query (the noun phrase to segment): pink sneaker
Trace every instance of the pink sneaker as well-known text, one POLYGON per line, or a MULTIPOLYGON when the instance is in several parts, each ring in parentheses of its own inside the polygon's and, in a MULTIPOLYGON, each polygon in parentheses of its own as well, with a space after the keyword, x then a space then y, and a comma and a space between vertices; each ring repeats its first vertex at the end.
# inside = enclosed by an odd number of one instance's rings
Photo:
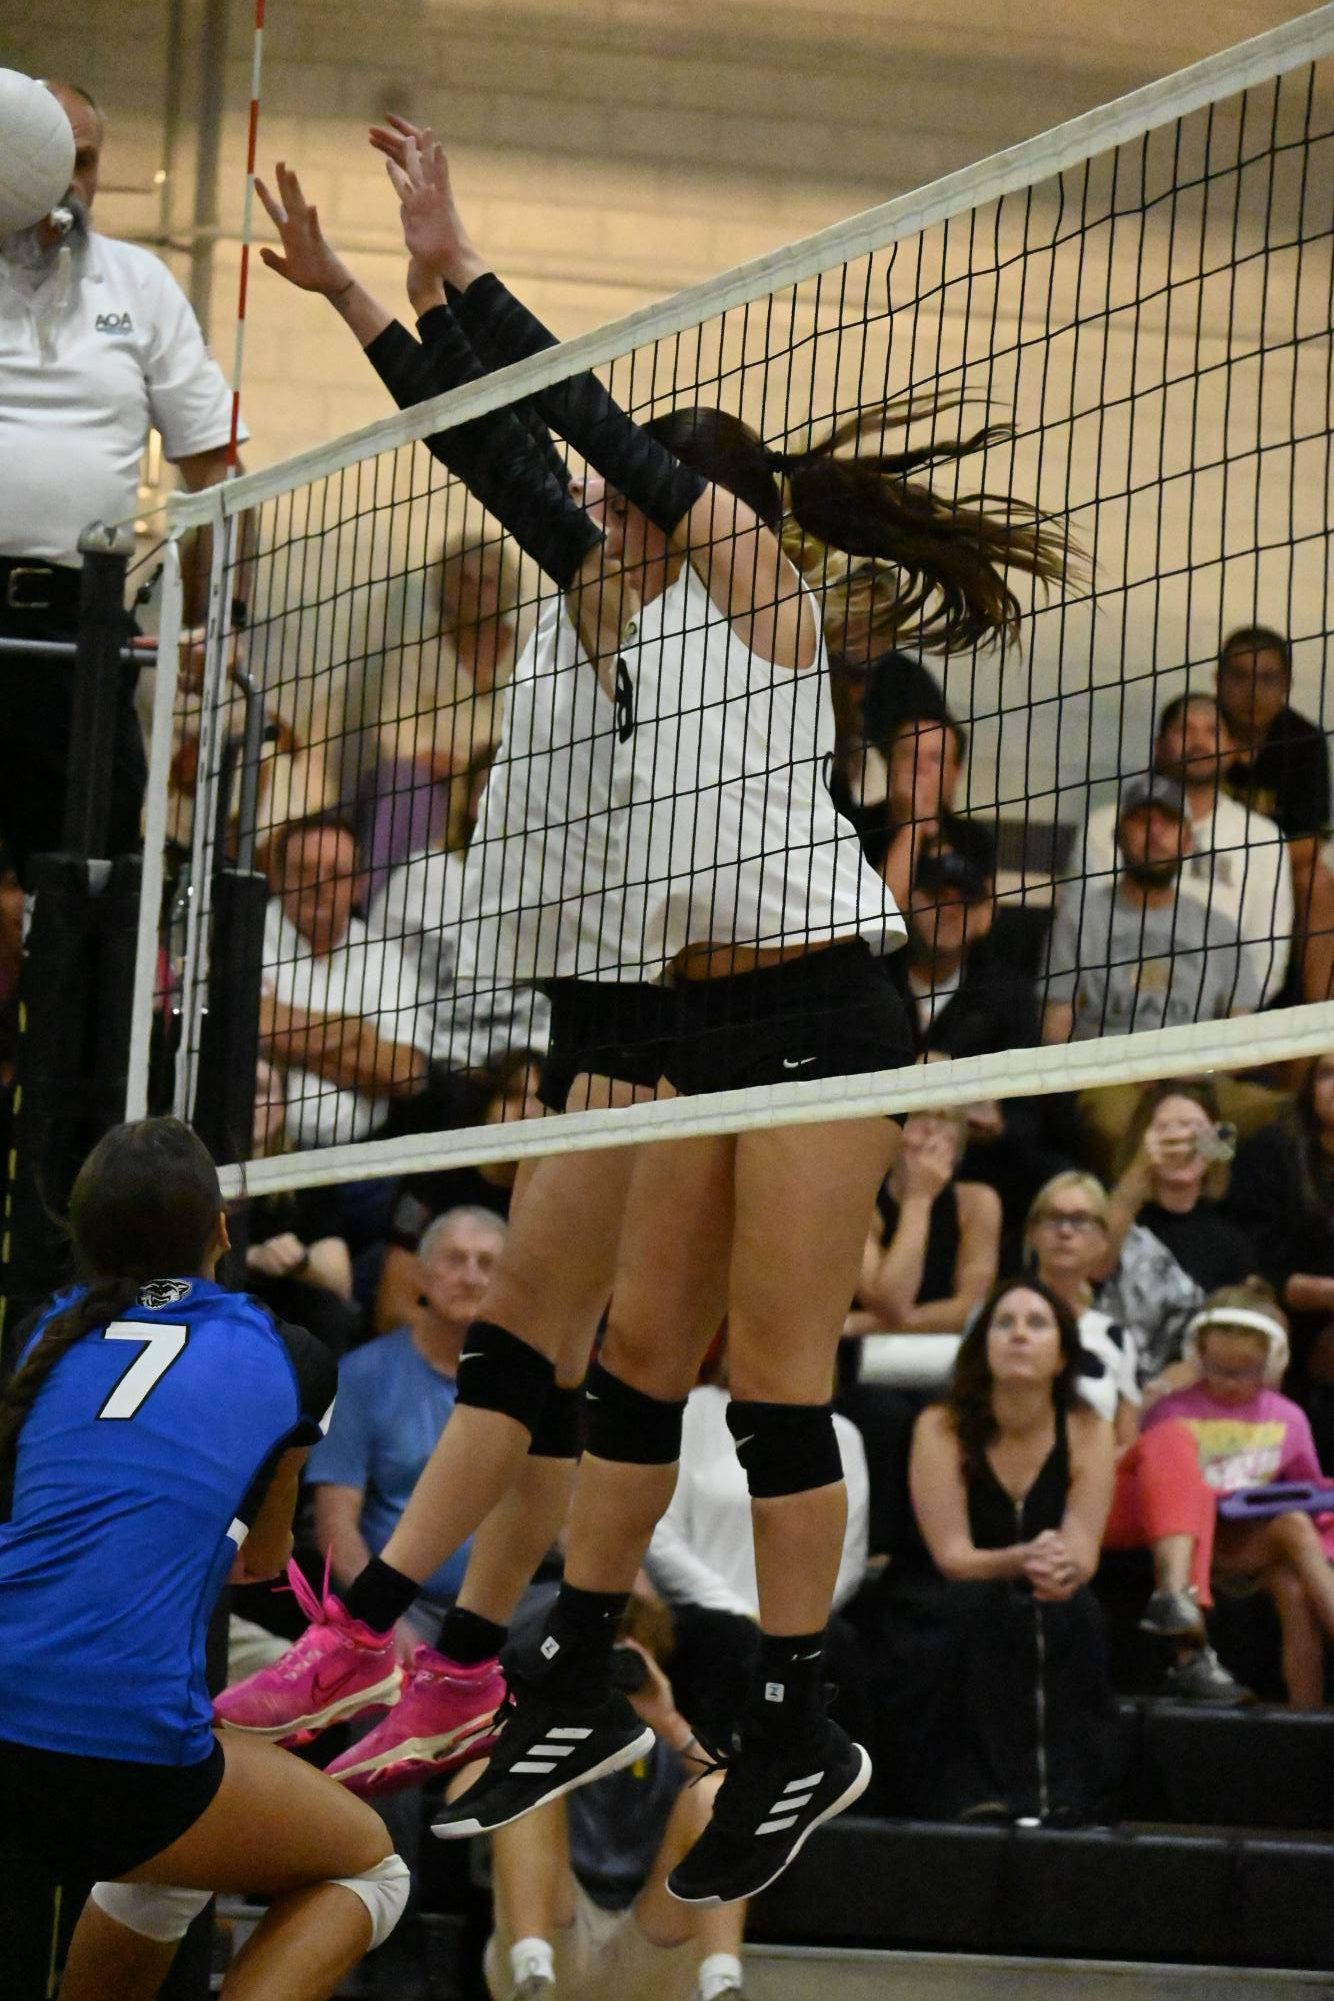
POLYGON ((466 1667, 421 1644, 411 1656, 401 1700, 366 1736, 326 1767, 327 1772, 361 1797, 376 1799, 425 1783, 474 1757, 487 1757, 496 1740, 489 1727, 494 1711, 505 1695, 505 1682, 497 1660, 466 1667))
POLYGON ((346 1721, 371 1709, 397 1703, 404 1677, 396 1661, 393 1634, 381 1635, 348 1616, 340 1601, 328 1590, 327 1571, 322 1595, 317 1597, 294 1562, 288 1565, 289 1582, 303 1612, 312 1622, 306 1631, 278 1660, 221 1692, 213 1703, 215 1717, 226 1726, 284 1743, 305 1742, 335 1722, 346 1721))

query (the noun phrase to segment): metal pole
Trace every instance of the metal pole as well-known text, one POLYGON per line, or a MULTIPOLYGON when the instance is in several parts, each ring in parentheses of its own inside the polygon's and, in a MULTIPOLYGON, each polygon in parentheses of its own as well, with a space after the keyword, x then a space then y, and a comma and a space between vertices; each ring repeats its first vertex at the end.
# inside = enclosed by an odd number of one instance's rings
POLYGON ((107 854, 120 675, 120 654, 126 634, 125 583, 128 559, 134 548, 133 530, 124 527, 108 528, 98 522, 79 538, 83 560, 63 841, 63 852, 98 859, 107 854))
POLYGON ((145 809, 144 848, 125 1111, 127 1121, 147 1115, 153 1013, 161 929, 162 905, 177 643, 181 624, 182 582, 178 539, 172 537, 166 545, 159 621, 157 681, 155 687, 145 809))

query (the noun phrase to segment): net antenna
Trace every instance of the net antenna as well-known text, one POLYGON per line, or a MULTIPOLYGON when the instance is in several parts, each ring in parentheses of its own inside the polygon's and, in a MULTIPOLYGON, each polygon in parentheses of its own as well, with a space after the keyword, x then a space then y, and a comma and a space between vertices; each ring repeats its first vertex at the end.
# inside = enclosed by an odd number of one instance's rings
MULTIPOLYGON (((249 651, 262 685, 370 819, 383 808, 389 877, 403 857, 395 829, 420 807, 414 758, 475 776, 495 738, 495 713, 451 672, 467 619, 443 631, 432 600, 442 543, 470 575, 509 564, 518 579, 504 617, 529 630, 557 617, 556 593, 420 444, 502 411, 528 424, 576 374, 593 369, 636 420, 694 404, 727 409, 787 453, 906 396, 938 411, 933 442, 992 423, 991 436, 956 462, 936 449, 902 477, 928 480, 939 516, 1013 502, 1087 552, 1088 573, 1049 593, 1013 570, 1025 644, 933 654, 927 620, 896 633, 970 737, 968 785, 954 803, 997 840, 996 914, 1030 942, 1029 973, 1047 1000, 1059 991, 1045 938, 1055 908, 1084 917, 1121 867, 1094 868, 1083 823, 1151 773, 1156 721, 1177 693, 1212 693, 1222 635, 1233 627, 1274 625, 1291 640, 1295 700, 1325 722, 1324 660, 1328 642, 1331 325, 1334 222, 1334 5, 1328 5, 917 191, 308 452, 170 504, 174 533, 206 521, 227 531, 245 509, 257 526, 249 651)), ((1210 874, 1189 933, 1173 914, 1172 951, 1197 954, 1210 1004, 1148 1029, 1113 1017, 1125 952, 1110 938, 1099 964, 1103 1032, 877 1074, 730 1091, 538 1120, 381 1136, 404 1090, 393 1080, 334 1105, 327 1048, 287 1096, 288 1150, 248 1165, 250 1191, 605 1145, 1056 1092, 1315 1055, 1334 1045, 1334 1003, 1274 1004, 1293 941, 1276 916, 1233 925, 1233 982, 1220 999, 1222 866, 1210 874)), ((378 884, 373 841, 366 869, 381 985, 326 998, 329 1016, 376 1018, 378 1042, 466 1078, 495 1077, 525 1049, 513 1002, 541 973, 532 954, 468 959, 457 826, 407 850, 436 871, 378 884)), ((211 926, 201 894, 183 957, 176 1110, 195 1107, 211 926)), ((216 738, 202 747, 195 809, 196 883, 206 883, 223 782, 216 738)), ((654 809, 700 834, 700 879, 709 867, 710 789, 679 769, 654 809)), ((544 854, 589 840, 589 804, 566 796, 539 809, 532 837, 544 854)), ((648 943, 622 935, 595 978, 661 978, 648 943)), ((210 596, 210 690, 220 696, 228 593, 224 576, 210 596)), ((497 769, 535 781, 535 746, 514 736, 513 703, 497 769)), ((292 818, 273 805, 258 815, 259 848, 281 854, 292 818)), ((268 979, 293 973, 292 947, 273 907, 268 979)), ((1264 860, 1246 843, 1227 858, 1244 884, 1264 860)), ((327 828, 327 869, 338 871, 341 835, 327 828)), ((486 843, 468 850, 470 870, 490 862, 486 843)), ((510 907, 512 933, 539 915, 510 907)), ((833 569, 813 579, 833 600, 833 569)))

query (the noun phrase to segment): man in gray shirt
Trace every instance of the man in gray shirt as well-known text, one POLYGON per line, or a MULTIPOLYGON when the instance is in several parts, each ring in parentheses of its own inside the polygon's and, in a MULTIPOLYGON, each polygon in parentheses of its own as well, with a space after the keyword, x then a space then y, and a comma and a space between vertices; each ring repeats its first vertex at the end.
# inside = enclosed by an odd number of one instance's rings
POLYGON ((1119 800, 1116 833, 1121 865, 1114 882, 1085 881, 1067 886, 1055 916, 1048 953, 1043 1039, 1049 1044, 1165 1027, 1253 1012, 1260 1000, 1254 969, 1241 954, 1235 924, 1218 910, 1178 892, 1182 861, 1191 844, 1191 825, 1181 785, 1163 775, 1128 782, 1119 800))

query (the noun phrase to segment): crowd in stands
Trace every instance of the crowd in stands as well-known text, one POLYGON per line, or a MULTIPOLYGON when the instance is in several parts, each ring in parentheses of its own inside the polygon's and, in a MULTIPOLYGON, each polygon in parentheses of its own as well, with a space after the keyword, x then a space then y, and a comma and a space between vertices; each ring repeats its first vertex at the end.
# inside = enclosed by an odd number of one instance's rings
MULTIPOLYGON (((1334 1519, 1310 1492, 1334 1466, 1334 1053, 1309 1063, 912 1113, 867 1227, 861 1281, 849 1305, 836 1402, 850 1513, 829 1652, 840 1716, 877 1753, 876 1807, 937 1818, 1077 1825, 1116 1818, 1118 1693, 1235 1706, 1255 1694, 1310 1709, 1325 1702, 1325 1638, 1334 1639, 1334 1519), (948 1336, 938 1386, 911 1390, 865 1360, 881 1336, 948 1336), (1261 1625, 1269 1678, 1247 1688, 1213 1640, 1222 1599, 1261 1625), (1133 1674, 1113 1685, 1106 1633, 1118 1619, 1133 1632, 1133 1674)), ((1289 708, 1290 655, 1281 634, 1250 627, 1226 640, 1214 692, 1180 695, 1158 715, 1151 763, 1092 812, 1046 890, 1006 882, 1007 830, 961 806, 969 737, 926 668, 895 655, 849 670, 837 693, 843 733, 834 791, 909 919, 909 945, 893 962, 925 1064, 1241 1015, 1329 992, 1334 885, 1321 849, 1331 813, 1323 734, 1289 708)), ((532 1116, 548 1015, 541 994, 457 983, 463 854, 488 760, 478 746, 504 673, 465 640, 480 705, 468 728, 404 754, 401 731, 352 802, 275 827, 264 852, 270 887, 255 1153, 532 1116)), ((733 1984, 741 1925, 684 1925, 661 1886, 710 1795, 684 1785, 683 1744, 725 1739, 758 1632, 746 1488, 726 1433, 726 1330, 688 1407, 680 1482, 640 1580, 627 1683, 658 1738, 653 1758, 494 1840, 496 1920, 487 1969, 497 2001, 616 1972, 630 1983, 646 1936, 708 2001, 733 1984)), ((344 1358, 335 1427, 311 1460, 310 1555, 344 1576, 384 1542, 451 1407, 459 1342, 505 1227, 513 1167, 450 1168, 253 1202, 247 1215, 247 1282, 287 1316, 313 1326, 344 1358)), ((482 569, 470 582, 474 615, 509 634, 503 574, 482 569)), ((420 1648, 457 1579, 440 1575, 402 1647, 420 1648)))

